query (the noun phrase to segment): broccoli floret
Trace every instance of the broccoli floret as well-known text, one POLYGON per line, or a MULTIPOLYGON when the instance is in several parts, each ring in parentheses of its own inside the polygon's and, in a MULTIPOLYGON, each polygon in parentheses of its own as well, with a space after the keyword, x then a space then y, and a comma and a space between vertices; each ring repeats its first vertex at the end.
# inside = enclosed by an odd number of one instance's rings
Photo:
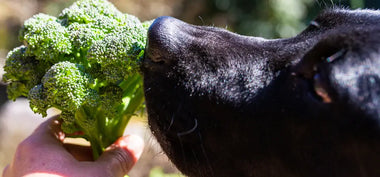
POLYGON ((45 71, 49 66, 45 64, 40 64, 41 62, 35 59, 35 57, 26 54, 27 48, 26 46, 21 46, 16 48, 9 52, 7 58, 6 63, 4 67, 4 71, 6 72, 3 76, 4 81, 9 83, 8 87, 7 92, 9 99, 14 100, 21 96, 27 96, 30 89, 34 87, 39 81, 45 73, 45 71))
MULTIPOLYGON (((86 24, 74 23, 67 27, 70 33, 70 37, 72 41, 75 48, 79 52, 86 52, 89 48, 95 41, 103 39, 105 34, 101 29, 94 28, 93 29, 92 24, 86 24)), ((82 56, 77 56, 80 57, 82 56)))
POLYGON ((62 110, 75 110, 79 109, 82 104, 94 93, 89 86, 92 82, 92 78, 85 72, 83 66, 65 61, 57 63, 50 68, 43 77, 41 81, 42 86, 45 94, 46 99, 45 99, 48 104, 62 110))
POLYGON ((60 119, 62 119, 63 120, 61 126, 61 128, 64 132, 72 134, 78 132, 84 131, 77 125, 77 119, 76 121, 74 113, 70 112, 62 112, 60 115, 60 119))
POLYGON ((144 107, 144 103, 142 80, 139 70, 140 61, 144 53, 147 30, 152 21, 142 23, 132 15, 122 13, 106 0, 79 0, 68 8, 64 9, 58 18, 44 14, 37 14, 26 21, 20 33, 20 38, 25 45, 14 49, 8 55, 5 70, 4 80, 8 83, 8 90, 9 98, 14 100, 20 96, 27 96, 30 101, 30 107, 34 112, 46 117, 46 111, 53 106, 61 110, 62 130, 77 137, 83 137, 90 141, 96 159, 102 151, 122 135, 129 120, 136 112, 144 107))
POLYGON ((103 16, 107 18, 106 23, 109 23, 114 20, 123 15, 115 6, 106 0, 81 0, 76 2, 68 8, 64 9, 58 18, 62 20, 64 25, 68 25, 75 22, 82 23, 93 23, 103 16))
POLYGON ((108 34, 101 40, 97 41, 92 45, 88 51, 88 60, 92 63, 96 63, 100 65, 100 69, 105 80, 108 82, 116 84, 127 78, 131 73, 135 73, 137 69, 138 71, 139 60, 143 54, 147 32, 147 25, 144 27, 136 17, 129 15, 124 15, 123 26, 119 26, 115 28, 113 33, 108 34))
POLYGON ((46 110, 51 107, 46 101, 46 95, 44 92, 44 90, 42 84, 40 84, 38 85, 29 90, 28 99, 30 100, 29 104, 31 109, 33 110, 33 112, 42 114, 43 118, 47 116, 46 110))
POLYGON ((103 109, 105 116, 112 118, 117 117, 117 116, 119 113, 120 109, 118 109, 118 106, 121 105, 122 101, 122 100, 118 98, 122 98, 123 94, 123 90, 119 87, 114 85, 112 85, 105 87, 101 88, 99 92, 101 101, 101 108, 103 109))
POLYGON ((20 40, 25 41, 28 47, 26 52, 29 55, 35 56, 37 60, 44 61, 48 63, 54 63, 69 58, 65 55, 68 55, 72 53, 72 46, 67 29, 59 23, 58 19, 55 17, 40 13, 25 21, 24 25, 20 33, 20 40))
POLYGON ((30 105, 31 109, 35 112, 40 113, 46 116, 46 112, 49 107, 55 107, 66 112, 71 112, 75 113, 87 100, 93 100, 93 97, 97 97, 96 92, 92 90, 89 86, 92 82, 92 78, 85 72, 83 66, 65 61, 54 64, 49 70, 48 70, 42 78, 40 83, 30 90, 29 95, 30 105))

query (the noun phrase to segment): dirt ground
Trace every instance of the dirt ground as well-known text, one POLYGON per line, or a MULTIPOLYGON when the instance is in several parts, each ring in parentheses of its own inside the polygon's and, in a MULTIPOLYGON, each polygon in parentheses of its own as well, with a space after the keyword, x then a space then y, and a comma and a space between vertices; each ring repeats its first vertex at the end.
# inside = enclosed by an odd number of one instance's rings
MULTIPOLYGON (((27 99, 19 99, 15 102, 8 102, 0 108, 0 172, 9 163, 13 156, 18 143, 19 143, 31 133, 44 119, 39 115, 33 114, 29 107, 27 99)), ((178 173, 178 170, 171 163, 161 150, 159 145, 151 134, 146 123, 146 119, 142 118, 133 118, 127 128, 125 133, 130 134, 130 133, 137 134, 145 140, 145 147, 143 155, 136 165, 129 174, 130 177, 149 177, 152 169, 157 169, 157 167, 161 168, 166 173, 178 173)), ((57 111, 51 110, 49 114, 52 115, 57 114, 57 111)), ((161 175, 161 177, 170 176, 168 175, 161 175)), ((181 176, 179 175, 169 175, 172 176, 181 176)))

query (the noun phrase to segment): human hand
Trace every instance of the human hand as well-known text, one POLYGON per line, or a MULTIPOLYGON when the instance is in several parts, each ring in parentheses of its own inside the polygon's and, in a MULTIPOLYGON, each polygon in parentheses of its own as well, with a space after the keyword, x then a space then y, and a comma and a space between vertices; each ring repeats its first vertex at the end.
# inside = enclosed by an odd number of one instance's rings
POLYGON ((18 177, 22 176, 33 177, 44 177, 42 176, 57 177, 67 176, 74 177, 121 177, 128 173, 139 158, 142 152, 144 144, 140 137, 132 135, 128 135, 120 138, 105 151, 96 161, 92 161, 91 148, 77 145, 63 143, 65 135, 60 128, 60 123, 57 119, 57 117, 53 117, 41 124, 31 135, 18 145, 13 161, 3 170, 3 177, 18 177))

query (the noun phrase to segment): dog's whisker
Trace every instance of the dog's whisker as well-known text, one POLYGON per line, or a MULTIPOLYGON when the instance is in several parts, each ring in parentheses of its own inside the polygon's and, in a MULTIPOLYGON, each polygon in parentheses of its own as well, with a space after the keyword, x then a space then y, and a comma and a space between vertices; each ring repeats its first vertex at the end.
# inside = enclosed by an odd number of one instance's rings
POLYGON ((175 113, 173 113, 172 117, 171 115, 171 120, 167 129, 165 130, 168 131, 169 131, 172 126, 174 122, 175 117, 175 113))
POLYGON ((177 136, 179 140, 180 145, 183 158, 184 161, 186 161, 186 158, 184 146, 180 136, 177 135, 177 136))
POLYGON ((207 154, 203 144, 203 140, 202 136, 198 130, 198 135, 200 142, 200 147, 203 155, 206 161, 207 166, 210 172, 212 177, 214 176, 214 172, 212 167, 210 163, 210 161, 207 154))
POLYGON ((198 124, 197 119, 193 119, 195 120, 195 126, 191 129, 187 131, 183 132, 177 133, 177 137, 178 137, 181 148, 182 153, 183 157, 183 158, 186 162, 186 158, 184 146, 181 138, 183 136, 191 133, 195 131, 198 126, 198 124))
POLYGON ((183 132, 177 133, 178 138, 179 137, 193 133, 197 128, 198 127, 198 123, 197 119, 194 119, 195 122, 193 127, 189 130, 183 132))
POLYGON ((177 108, 176 112, 173 113, 171 117, 171 119, 169 125, 166 129, 167 132, 170 130, 174 123, 174 120, 176 116, 176 113, 180 113, 180 112, 182 108, 182 102, 180 102, 177 108))

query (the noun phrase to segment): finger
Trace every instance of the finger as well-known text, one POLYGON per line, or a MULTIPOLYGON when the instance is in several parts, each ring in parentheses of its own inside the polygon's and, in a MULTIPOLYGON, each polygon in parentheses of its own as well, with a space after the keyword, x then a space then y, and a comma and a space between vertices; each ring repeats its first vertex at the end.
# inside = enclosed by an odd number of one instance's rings
POLYGON ((29 156, 38 157, 40 156, 46 159, 49 158, 60 158, 65 159, 69 161, 73 161, 76 159, 63 147, 63 142, 65 135, 60 127, 61 123, 58 119, 59 116, 54 116, 41 124, 31 135, 18 145, 17 152, 20 158, 24 156, 29 156))
POLYGON ((111 176, 123 176, 128 173, 135 164, 140 157, 143 151, 144 145, 143 140, 139 137, 135 135, 128 135, 118 139, 117 141, 108 148, 106 150, 99 158, 96 162, 104 165, 109 167, 108 168, 112 174, 111 176))
POLYGON ((61 129, 61 123, 59 119, 58 120, 59 116, 58 115, 51 118, 50 118, 44 122, 33 132, 31 136, 33 137, 37 137, 40 139, 41 139, 47 143, 56 143, 58 139, 58 141, 63 142, 65 135, 61 129))
POLYGON ((4 177, 11 177, 11 174, 10 176, 9 171, 10 165, 7 165, 4 169, 2 175, 4 177))
MULTIPOLYGON (((59 116, 54 116, 43 123, 38 127, 32 135, 33 139, 38 143, 42 143, 46 146, 49 146, 50 150, 51 150, 57 153, 66 154, 67 156, 68 152, 74 158, 79 161, 93 161, 93 158, 92 151, 91 147, 72 144, 70 143, 63 144, 63 140, 65 139, 65 134, 61 129, 61 121, 59 120, 59 116)), ((77 132, 75 133, 79 133, 81 132, 77 132)))
POLYGON ((92 150, 90 146, 85 146, 73 144, 67 143, 65 143, 64 146, 65 148, 76 160, 81 161, 93 161, 93 159, 92 150))

